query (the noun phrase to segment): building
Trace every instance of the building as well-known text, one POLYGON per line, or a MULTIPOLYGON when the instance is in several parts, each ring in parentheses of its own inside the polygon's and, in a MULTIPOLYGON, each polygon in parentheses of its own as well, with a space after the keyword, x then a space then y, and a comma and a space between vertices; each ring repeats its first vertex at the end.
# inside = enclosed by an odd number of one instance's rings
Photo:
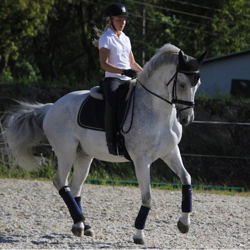
POLYGON ((223 94, 224 95, 228 94, 235 95, 243 97, 250 97, 250 49, 239 52, 230 54, 207 59, 203 63, 200 68, 201 74, 201 85, 199 88, 197 93, 205 93, 209 96, 215 96, 219 94, 223 94))

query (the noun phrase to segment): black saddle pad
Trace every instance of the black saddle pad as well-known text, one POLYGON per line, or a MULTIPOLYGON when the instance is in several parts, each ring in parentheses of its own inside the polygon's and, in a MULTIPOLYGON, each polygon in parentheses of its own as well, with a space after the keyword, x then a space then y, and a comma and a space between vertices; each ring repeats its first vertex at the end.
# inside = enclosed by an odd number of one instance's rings
POLYGON ((81 127, 93 130, 105 131, 104 114, 105 116, 105 103, 103 100, 99 100, 94 98, 89 95, 83 102, 79 110, 78 117, 78 123, 81 127))
MULTIPOLYGON (((89 95, 83 102, 79 110, 78 117, 78 123, 81 127, 93 130, 104 131, 105 131, 105 101, 103 100, 96 99, 89 95)), ((117 125, 118 131, 119 133, 126 119, 127 114, 129 109, 129 105, 131 101, 134 92, 134 88, 131 92, 130 97, 126 99, 129 89, 129 84, 122 86, 121 87, 117 93, 118 96, 117 101, 118 99, 117 108, 117 125)))

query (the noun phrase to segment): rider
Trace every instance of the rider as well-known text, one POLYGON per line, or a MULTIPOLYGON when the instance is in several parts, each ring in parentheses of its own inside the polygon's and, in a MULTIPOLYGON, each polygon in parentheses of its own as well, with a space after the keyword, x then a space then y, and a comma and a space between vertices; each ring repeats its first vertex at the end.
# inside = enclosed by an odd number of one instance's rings
POLYGON ((105 111, 105 128, 107 145, 110 154, 119 155, 116 138, 116 121, 115 117, 116 111, 116 90, 120 85, 137 76, 137 72, 142 71, 142 67, 135 61, 133 53, 131 49, 131 45, 129 37, 124 34, 123 30, 126 24, 128 13, 124 5, 120 3, 112 3, 106 8, 105 15, 108 24, 105 32, 99 37, 99 50, 100 66, 105 72, 105 77, 102 83, 103 90, 106 102, 105 111))

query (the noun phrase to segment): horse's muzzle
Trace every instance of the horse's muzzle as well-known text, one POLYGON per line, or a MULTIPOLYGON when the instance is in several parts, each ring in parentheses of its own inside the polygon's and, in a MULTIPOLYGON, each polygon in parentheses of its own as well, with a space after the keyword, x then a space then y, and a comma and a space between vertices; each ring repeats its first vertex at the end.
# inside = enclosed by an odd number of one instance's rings
POLYGON ((194 118, 194 114, 193 112, 188 114, 184 113, 186 112, 177 111, 177 117, 178 121, 182 126, 186 126, 190 124, 192 121, 193 123, 194 118))

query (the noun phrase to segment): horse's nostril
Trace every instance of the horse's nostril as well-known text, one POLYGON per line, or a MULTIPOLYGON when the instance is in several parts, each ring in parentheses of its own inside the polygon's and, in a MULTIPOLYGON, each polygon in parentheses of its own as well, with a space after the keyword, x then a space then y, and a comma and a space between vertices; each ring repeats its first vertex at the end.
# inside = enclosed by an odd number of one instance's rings
POLYGON ((187 125, 188 123, 188 119, 181 119, 181 125, 187 125))

